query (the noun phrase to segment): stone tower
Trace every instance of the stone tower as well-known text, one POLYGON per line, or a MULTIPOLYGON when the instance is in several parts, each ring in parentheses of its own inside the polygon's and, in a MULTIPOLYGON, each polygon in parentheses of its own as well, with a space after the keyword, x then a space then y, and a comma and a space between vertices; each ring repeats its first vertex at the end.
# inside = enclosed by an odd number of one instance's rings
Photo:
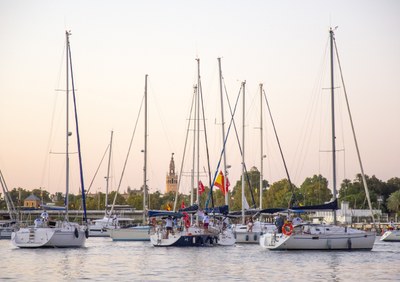
POLYGON ((175 167, 174 160, 173 155, 174 157, 174 153, 172 153, 172 154, 169 167, 169 172, 167 173, 166 180, 166 193, 171 192, 176 192, 177 190, 177 185, 178 177, 175 171, 175 167))

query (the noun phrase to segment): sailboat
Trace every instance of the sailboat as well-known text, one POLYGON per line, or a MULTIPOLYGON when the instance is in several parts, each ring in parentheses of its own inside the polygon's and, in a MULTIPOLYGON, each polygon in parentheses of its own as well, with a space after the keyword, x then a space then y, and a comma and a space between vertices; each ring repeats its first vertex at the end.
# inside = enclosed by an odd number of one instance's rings
MULTIPOLYGON (((249 210, 249 205, 245 197, 244 190, 245 177, 244 156, 244 123, 244 114, 243 116, 243 124, 242 147, 243 145, 242 154, 242 220, 242 224, 234 224, 234 234, 236 239, 236 243, 254 244, 258 244, 260 236, 264 233, 272 231, 275 227, 273 224, 259 221, 260 220, 253 221, 253 217, 259 214, 259 210, 249 210), (247 214, 249 215, 249 221, 246 225, 244 219, 247 214)), ((260 183, 260 210, 262 203, 262 182, 263 178, 262 174, 263 168, 263 158, 264 160, 263 151, 263 116, 262 109, 263 87, 260 83, 260 93, 261 99, 260 103, 261 111, 260 126, 261 140, 260 144, 261 150, 261 160, 260 183)), ((243 112, 244 110, 244 105, 245 101, 244 97, 245 93, 245 81, 243 84, 243 112)))
POLYGON ((117 225, 116 228, 109 228, 110 237, 111 237, 113 241, 150 241, 150 227, 146 221, 146 209, 147 175, 147 80, 148 76, 146 73, 145 78, 145 82, 144 105, 144 124, 145 122, 144 131, 144 151, 143 149, 144 157, 144 171, 143 176, 144 180, 143 189, 143 220, 142 225, 132 226, 126 227, 117 225))
MULTIPOLYGON (((216 245, 227 246, 232 245, 236 242, 232 234, 226 229, 222 229, 222 223, 221 221, 221 229, 219 225, 210 223, 210 225, 206 227, 200 223, 199 216, 201 209, 199 209, 200 203, 200 175, 200 166, 199 162, 200 158, 200 114, 202 111, 204 121, 204 117, 203 102, 201 90, 200 69, 200 59, 196 59, 198 66, 198 80, 197 84, 194 88, 193 101, 188 126, 183 157, 185 155, 188 136, 191 121, 193 121, 194 127, 192 131, 194 140, 193 145, 193 162, 192 173, 191 206, 181 209, 175 213, 179 189, 182 177, 183 160, 181 166, 181 173, 178 184, 173 211, 153 211, 151 210, 147 213, 152 220, 154 227, 150 236, 150 240, 153 246, 158 247, 187 247, 218 246, 216 245), (171 220, 175 223, 171 231, 168 225, 158 224, 162 220, 167 223, 171 220), (195 170, 197 174, 197 190, 194 184, 195 170), (194 192, 196 192, 196 201, 194 204, 194 192), (194 107, 194 113, 192 119, 192 111, 194 107), (195 169, 195 163, 197 160, 197 168, 195 169)), ((208 216, 206 212, 211 216, 217 214, 222 215, 215 207, 204 211, 204 215, 208 216)), ((205 133, 205 126, 203 124, 205 133)), ((208 171, 210 170, 208 165, 208 171)))
POLYGON ((88 227, 89 233, 89 237, 110 237, 110 230, 117 228, 131 226, 134 224, 134 219, 130 217, 120 217, 118 213, 112 215, 109 210, 108 199, 109 189, 110 169, 110 165, 112 152, 113 130, 111 133, 110 142, 107 148, 109 154, 108 161, 107 176, 105 177, 106 181, 105 202, 105 213, 103 218, 97 219, 92 220, 88 227))
MULTIPOLYGON (((334 214, 334 224, 329 224, 305 222, 292 222, 288 221, 280 228, 274 232, 270 232, 262 235, 259 242, 262 247, 271 250, 372 250, 376 236, 375 232, 369 232, 348 227, 336 225, 336 217, 335 210, 337 210, 336 187, 336 154, 334 112, 334 92, 333 69, 334 32, 331 27, 330 32, 330 45, 331 79, 332 123, 332 149, 333 171, 333 201, 324 205, 293 208, 287 211, 289 213, 294 211, 303 211, 322 210, 332 210, 334 214)), ((361 170, 363 171, 362 166, 360 161, 361 170)))
POLYGON ((69 37, 72 34, 66 30, 66 154, 66 185, 65 206, 61 208, 65 211, 65 216, 63 220, 51 220, 47 211, 45 210, 42 212, 40 217, 35 219, 34 226, 30 226, 21 228, 12 233, 11 240, 14 246, 22 248, 33 248, 54 247, 58 248, 67 247, 80 247, 84 246, 88 233, 86 225, 82 225, 68 220, 68 204, 69 182, 69 138, 71 134, 69 131, 69 79, 71 79, 75 113, 76 130, 77 138, 82 196, 82 204, 84 212, 84 221, 87 222, 86 215, 86 208, 82 168, 82 161, 80 147, 80 143, 75 98, 74 82, 73 78, 71 53, 69 37))
POLYGON ((382 235, 380 239, 380 241, 393 242, 400 242, 400 230, 399 226, 395 226, 392 221, 391 221, 387 229, 382 235))

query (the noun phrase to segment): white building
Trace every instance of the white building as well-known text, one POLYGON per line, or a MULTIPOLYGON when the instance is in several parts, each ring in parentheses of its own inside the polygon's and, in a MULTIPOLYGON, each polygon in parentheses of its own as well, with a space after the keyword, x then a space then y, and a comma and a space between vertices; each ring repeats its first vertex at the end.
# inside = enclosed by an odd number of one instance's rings
MULTIPOLYGON (((345 201, 344 201, 342 202, 341 203, 341 208, 336 211, 337 222, 345 224, 351 224, 355 222, 359 222, 359 219, 371 217, 371 213, 369 209, 368 210, 360 209, 352 209, 349 207, 349 203, 345 201)), ((328 223, 333 223, 333 212, 331 211, 318 211, 315 213, 315 217, 320 218, 324 218, 324 220, 328 223)), ((382 210, 378 210, 374 209, 376 210, 372 210, 373 214, 379 218, 383 217, 382 216, 382 210)))

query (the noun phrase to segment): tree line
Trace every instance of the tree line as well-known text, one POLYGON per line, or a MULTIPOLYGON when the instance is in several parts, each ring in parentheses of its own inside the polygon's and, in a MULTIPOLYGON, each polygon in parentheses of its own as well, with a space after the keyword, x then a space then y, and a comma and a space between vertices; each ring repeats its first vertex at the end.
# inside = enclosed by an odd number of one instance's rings
MULTIPOLYGON (((283 179, 270 185, 267 180, 263 180, 261 192, 260 189, 260 173, 256 167, 252 167, 244 179, 250 180, 245 182, 245 196, 250 207, 260 207, 260 191, 262 195, 262 208, 286 208, 291 203, 298 206, 315 205, 330 201, 333 195, 327 179, 321 175, 316 175, 306 178, 300 187, 290 183, 287 179, 283 179)), ((385 182, 375 177, 366 176, 367 184, 373 209, 380 209, 384 213, 400 213, 400 178, 394 177, 385 182)), ((361 174, 357 174, 353 180, 344 179, 340 185, 338 196, 339 202, 347 201, 352 209, 368 209, 368 204, 362 180, 361 174)), ((33 194, 46 203, 51 202, 63 207, 65 199, 63 194, 59 192, 52 194, 43 189, 35 189, 31 191, 20 188, 14 188, 9 193, 16 206, 23 206, 24 199, 33 194)), ((132 190, 128 187, 128 192, 123 195, 112 192, 108 196, 108 205, 112 204, 116 195, 115 204, 120 205, 127 205, 138 210, 143 210, 143 187, 139 190, 132 190)), ((147 194, 146 209, 162 210, 173 209, 176 194, 172 192, 162 194, 158 191, 147 194)), ((228 191, 229 211, 239 211, 242 207, 242 180, 237 180, 233 188, 228 191)), ((104 193, 99 192, 86 198, 86 205, 88 210, 105 210, 106 206, 104 193)), ((213 206, 221 206, 225 204, 225 198, 220 189, 213 187, 213 206)), ((69 209, 81 209, 82 196, 69 194, 69 209)), ((183 203, 186 207, 190 205, 190 196, 179 192, 177 202, 177 210, 183 203)), ((205 187, 205 192, 200 195, 200 206, 203 208, 209 194, 209 187, 205 187)), ((7 209, 3 198, 0 202, 0 209, 7 209)))

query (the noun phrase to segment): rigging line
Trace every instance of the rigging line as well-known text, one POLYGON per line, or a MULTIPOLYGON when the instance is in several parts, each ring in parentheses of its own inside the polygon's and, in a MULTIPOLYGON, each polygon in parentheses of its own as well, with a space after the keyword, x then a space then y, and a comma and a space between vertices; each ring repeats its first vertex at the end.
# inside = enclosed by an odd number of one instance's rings
POLYGON ((11 197, 3 175, 1 169, 0 172, 0 183, 2 187, 4 195, 4 199, 5 199, 7 207, 10 217, 12 220, 16 220, 18 217, 15 207, 14 202, 13 202, 11 197))
POLYGON ((221 161, 224 153, 227 140, 232 124, 234 124, 234 115, 236 111, 240 96, 240 95, 242 88, 242 83, 236 100, 234 109, 233 114, 228 98, 228 104, 230 108, 231 112, 231 118, 229 126, 225 137, 223 146, 215 172, 214 176, 213 181, 211 184, 209 193, 208 197, 206 201, 206 208, 208 208, 208 206, 210 199, 212 196, 213 187, 217 177, 221 161))
MULTIPOLYGON (((256 206, 254 197, 251 185, 250 184, 250 179, 249 177, 247 167, 245 162, 244 164, 245 173, 246 177, 246 181, 248 185, 252 200, 252 207, 255 208, 256 206)), ((240 143, 240 139, 238 133, 238 132, 235 121, 233 119, 233 123, 235 131, 237 142, 237 143, 239 147, 240 154, 242 157, 243 153, 242 148, 240 143)), ((227 99, 229 108, 231 114, 232 116, 232 110, 227 92, 226 93, 225 91, 227 99)), ((224 86, 226 92, 226 87, 225 83, 224 82, 224 86)), ((240 89, 241 92, 242 87, 242 85, 240 89)), ((240 92, 239 92, 238 96, 240 96, 240 92)))
MULTIPOLYGON (((192 114, 195 96, 195 93, 192 97, 192 102, 191 104, 187 128, 186 133, 185 141, 181 164, 179 178, 177 185, 177 189, 175 198, 173 211, 176 212, 177 200, 179 194, 179 190, 182 178, 184 162, 185 158, 187 145, 191 120, 191 116, 192 114)), ((195 187, 191 187, 191 191, 193 188, 195 187)))
POLYGON ((294 189, 289 173, 285 159, 281 145, 277 132, 274 120, 272 114, 267 97, 265 90, 263 89, 264 98, 266 103, 271 121, 276 139, 279 149, 282 159, 287 177, 288 177, 289 186, 292 193, 291 199, 290 199, 288 204, 288 208, 291 208, 295 200, 294 189))
POLYGON ((301 128, 302 133, 300 137, 301 142, 299 142, 296 148, 295 160, 297 160, 294 167, 295 174, 295 180, 302 174, 302 170, 305 166, 306 157, 310 147, 305 144, 311 144, 312 138, 312 133, 315 122, 316 116, 316 110, 319 98, 320 91, 324 75, 326 69, 327 59, 326 61, 327 53, 327 47, 329 43, 329 36, 325 45, 325 46, 320 63, 318 74, 315 80, 314 85, 311 96, 310 102, 307 109, 309 109, 306 115, 301 128))
POLYGON ((134 128, 134 130, 131 137, 130 143, 128 149, 127 155, 125 159, 124 165, 122 170, 120 180, 114 197, 112 206, 110 211, 110 215, 113 212, 117 197, 122 181, 125 171, 130 152, 137 127, 140 116, 140 115, 144 102, 145 95, 143 95, 139 110, 138 114, 134 128))
POLYGON ((366 179, 359 149, 354 126, 352 117, 346 89, 343 76, 340 60, 337 48, 335 37, 333 37, 334 45, 340 73, 342 83, 347 107, 351 126, 354 140, 358 158, 362 177, 363 185, 364 183, 364 188, 368 203, 371 215, 372 220, 375 228, 376 228, 376 225, 373 212, 372 210, 372 206, 370 198, 369 191, 366 179))
POLYGON ((93 177, 89 186, 89 187, 86 192, 86 196, 88 195, 93 184, 94 180, 95 179, 100 168, 103 161, 110 146, 110 144, 108 144, 106 149, 97 168, 95 173, 93 177))
MULTIPOLYGON (((200 79, 199 84, 199 91, 201 102, 201 107, 203 119, 204 137, 205 138, 206 150, 207 162, 208 172, 209 184, 211 188, 211 173, 210 162, 209 153, 208 142, 206 126, 204 108, 204 103, 202 90, 201 81, 200 79)), ((214 201, 213 197, 211 198, 212 202, 212 207, 214 207, 214 201)))
POLYGON ((76 128, 77 138, 78 154, 79 158, 80 178, 81 187, 82 199, 82 204, 84 211, 84 221, 87 225, 86 201, 84 181, 83 170, 80 139, 79 131, 78 118, 77 107, 75 91, 74 78, 73 73, 72 60, 71 49, 68 40, 68 51, 70 67, 72 89, 74 108, 75 124, 76 128))

